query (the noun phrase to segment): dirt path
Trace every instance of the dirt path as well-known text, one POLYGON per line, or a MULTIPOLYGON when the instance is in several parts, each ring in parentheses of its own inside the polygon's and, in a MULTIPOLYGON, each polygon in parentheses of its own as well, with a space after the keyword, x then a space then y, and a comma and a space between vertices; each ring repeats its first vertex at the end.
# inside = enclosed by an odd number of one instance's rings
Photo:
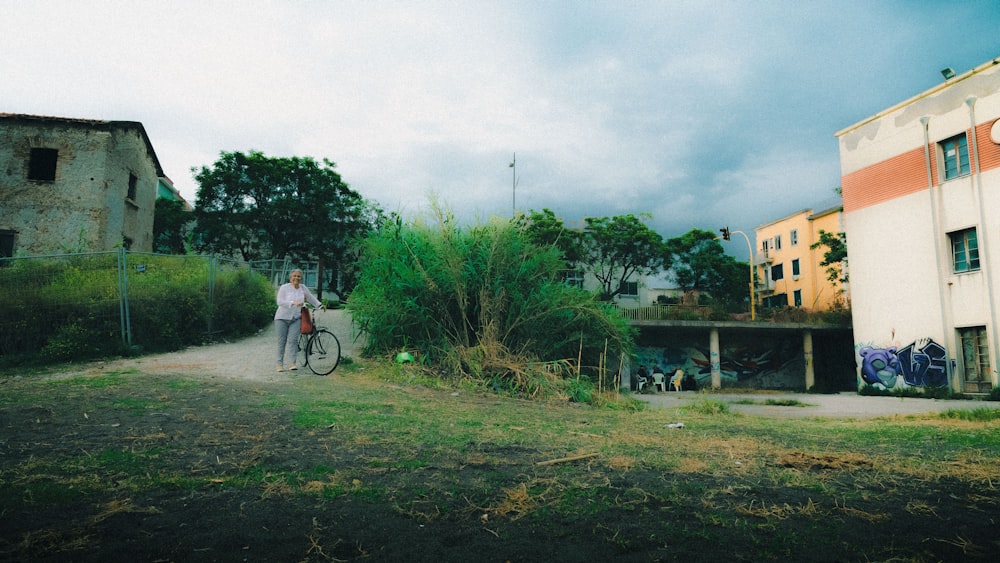
MULTIPOLYGON (((124 358, 110 361, 94 362, 85 371, 98 373, 113 370, 137 369, 149 373, 167 373, 200 374, 265 382, 281 382, 300 375, 313 375, 308 369, 281 373, 275 372, 276 336, 273 324, 269 324, 256 335, 236 341, 192 347, 174 352, 133 358, 124 358)), ((352 325, 350 313, 343 309, 317 312, 317 324, 332 331, 341 342, 341 356, 358 358, 364 343, 363 335, 359 335, 352 325)), ((300 352, 299 361, 303 358, 300 352)))

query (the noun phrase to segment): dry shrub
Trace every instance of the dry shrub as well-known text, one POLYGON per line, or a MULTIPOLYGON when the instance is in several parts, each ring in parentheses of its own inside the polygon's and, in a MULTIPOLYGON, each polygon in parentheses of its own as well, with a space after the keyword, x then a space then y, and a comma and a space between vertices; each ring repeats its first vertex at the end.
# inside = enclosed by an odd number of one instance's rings
POLYGON ((752 500, 747 507, 737 507, 736 512, 744 515, 757 517, 765 519, 775 519, 782 520, 796 515, 812 517, 821 515, 821 511, 818 505, 809 498, 805 505, 797 506, 793 506, 786 503, 782 505, 773 504, 769 506, 764 502, 757 504, 757 500, 752 500))
POLYGON ((703 475, 709 467, 709 464, 702 459, 689 457, 684 457, 679 460, 676 468, 678 472, 703 475))
POLYGON ((456 346, 445 350, 443 364, 445 369, 456 375, 489 382, 494 391, 506 392, 514 395, 535 398, 542 394, 561 378, 561 364, 557 362, 537 362, 527 355, 510 351, 498 340, 481 340, 476 346, 456 346))
POLYGON ((853 453, 825 454, 816 454, 792 451, 778 455, 775 461, 775 465, 806 471, 847 470, 860 468, 869 469, 874 467, 874 463, 864 456, 853 453))
POLYGON ((833 510, 833 511, 842 513, 849 516, 865 520, 871 523, 884 522, 890 518, 890 514, 886 513, 873 513, 862 510, 840 505, 838 503, 833 510))
POLYGON ((153 507, 137 507, 133 505, 130 498, 124 499, 116 499, 100 505, 100 512, 92 517, 94 523, 100 522, 112 516, 122 513, 138 513, 155 514, 161 511, 153 507))

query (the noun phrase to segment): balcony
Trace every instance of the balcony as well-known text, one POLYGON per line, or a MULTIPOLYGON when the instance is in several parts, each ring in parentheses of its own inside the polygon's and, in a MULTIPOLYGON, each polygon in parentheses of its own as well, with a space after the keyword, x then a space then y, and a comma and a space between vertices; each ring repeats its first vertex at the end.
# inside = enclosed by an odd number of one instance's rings
POLYGON ((758 294, 763 295, 773 293, 775 289, 775 282, 772 280, 768 280, 764 282, 758 281, 755 285, 755 290, 758 294))

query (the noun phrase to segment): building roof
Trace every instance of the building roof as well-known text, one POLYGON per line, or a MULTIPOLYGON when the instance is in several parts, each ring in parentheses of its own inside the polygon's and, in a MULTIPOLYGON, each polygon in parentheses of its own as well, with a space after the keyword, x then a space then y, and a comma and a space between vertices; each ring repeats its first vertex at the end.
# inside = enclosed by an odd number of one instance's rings
POLYGON ((844 205, 840 204, 814 213, 808 218, 815 219, 831 214, 841 212, 843 211, 843 206, 844 205))
POLYGON ((897 110, 902 107, 909 105, 922 98, 930 96, 959 82, 969 78, 986 70, 1000 64, 1000 56, 978 66, 962 74, 953 77, 923 92, 896 104, 835 133, 834 136, 838 138, 861 126, 881 118, 897 110))
POLYGON ((145 144, 148 152, 155 165, 157 176, 163 177, 164 173, 154 149, 142 123, 134 121, 102 120, 21 114, 6 113, 0 112, 0 122, 18 123, 28 125, 56 124, 73 127, 81 127, 93 129, 110 131, 116 129, 133 129, 137 131, 145 144))

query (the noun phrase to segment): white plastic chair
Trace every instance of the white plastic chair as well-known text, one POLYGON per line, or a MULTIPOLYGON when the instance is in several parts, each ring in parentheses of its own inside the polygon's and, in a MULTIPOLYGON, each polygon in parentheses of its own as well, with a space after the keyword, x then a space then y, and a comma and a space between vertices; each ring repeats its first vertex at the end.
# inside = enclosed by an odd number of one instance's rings
POLYGON ((652 373, 653 381, 653 385, 656 390, 665 392, 666 390, 665 378, 664 374, 660 373, 652 373))
POLYGON ((639 377, 637 374, 637 392, 641 393, 643 390, 647 385, 647 379, 643 377, 639 377))

